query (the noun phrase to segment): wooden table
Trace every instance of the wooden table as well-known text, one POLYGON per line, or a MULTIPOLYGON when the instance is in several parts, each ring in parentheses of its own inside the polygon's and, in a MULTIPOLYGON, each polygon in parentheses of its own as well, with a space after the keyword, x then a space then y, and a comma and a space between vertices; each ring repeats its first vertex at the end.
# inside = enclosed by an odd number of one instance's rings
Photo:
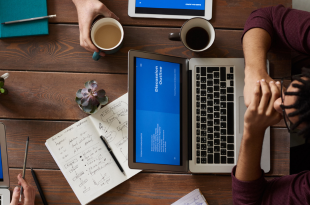
MULTIPOLYGON (((291 0, 214 0, 212 23, 216 29, 216 39, 212 47, 203 53, 193 53, 186 49, 181 42, 168 41, 168 33, 178 31, 184 20, 168 20, 133 18, 127 17, 127 0, 105 0, 104 3, 120 18, 125 30, 125 38, 123 47, 117 54, 106 57, 97 62, 93 61, 90 53, 79 46, 79 33, 76 10, 71 0, 48 0, 48 14, 57 14, 57 18, 50 20, 50 35, 7 39, 0 40, 0 73, 9 72, 10 76, 4 85, 9 91, 9 95, 0 95, 0 121, 6 125, 9 157, 11 188, 15 187, 17 181, 16 176, 22 169, 26 137, 30 136, 30 143, 27 166, 26 179, 35 186, 29 168, 34 167, 49 204, 80 204, 44 144, 46 140, 75 122, 87 116, 78 107, 75 102, 75 92, 88 80, 94 79, 105 89, 111 101, 127 92, 127 53, 129 49, 136 49, 189 58, 194 57, 221 57, 226 58, 243 57, 240 39, 245 21, 251 12, 258 8, 275 5, 280 3, 287 7, 291 6, 291 0)), ((194 189, 198 186, 210 204, 232 204, 231 179, 230 175, 200 174, 200 175, 168 173, 143 172, 113 189, 96 200, 91 204, 170 204, 194 189)), ((281 122, 271 128, 271 171, 265 178, 269 179, 289 174, 289 135, 284 127, 285 123, 281 122)), ((275 78, 290 75, 290 54, 288 50, 280 48, 273 48, 268 55, 271 66, 271 76, 275 78)), ((36 204, 42 204, 39 194, 36 194, 36 204)))

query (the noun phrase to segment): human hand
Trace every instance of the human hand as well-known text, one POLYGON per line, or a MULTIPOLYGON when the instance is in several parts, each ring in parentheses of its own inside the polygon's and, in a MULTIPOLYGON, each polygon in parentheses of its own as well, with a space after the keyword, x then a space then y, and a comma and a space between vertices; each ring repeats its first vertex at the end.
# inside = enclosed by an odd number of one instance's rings
MULTIPOLYGON (((95 47, 91 40, 90 35, 90 29, 93 21, 98 15, 102 15, 106 17, 110 17, 119 20, 119 18, 112 12, 101 2, 98 0, 73 0, 74 3, 77 9, 79 25, 80 37, 80 45, 90 52, 99 52, 99 48, 95 47)), ((100 55, 102 56, 106 55, 102 52, 100 52, 100 55)))
POLYGON ((13 191, 12 200, 10 205, 34 205, 35 199, 35 191, 34 187, 27 183, 27 181, 23 179, 21 174, 20 173, 17 177, 19 185, 15 187, 13 191), (23 194, 21 198, 21 202, 19 202, 21 188, 19 186, 23 187, 23 194))
POLYGON ((244 82, 245 80, 244 93, 244 102, 247 107, 249 107, 252 97, 251 97, 256 84, 254 83, 257 81, 263 79, 265 79, 267 83, 274 80, 265 72, 267 71, 255 72, 254 68, 250 69, 251 68, 246 68, 245 71, 245 77, 244 82))
POLYGON ((274 102, 280 97, 280 93, 281 85, 279 82, 275 83, 271 80, 268 84, 264 79, 255 83, 254 84, 254 88, 252 91, 251 102, 244 116, 244 131, 250 133, 258 133, 264 136, 264 133, 268 126, 273 125, 277 123, 282 119, 282 115, 274 109, 274 102))

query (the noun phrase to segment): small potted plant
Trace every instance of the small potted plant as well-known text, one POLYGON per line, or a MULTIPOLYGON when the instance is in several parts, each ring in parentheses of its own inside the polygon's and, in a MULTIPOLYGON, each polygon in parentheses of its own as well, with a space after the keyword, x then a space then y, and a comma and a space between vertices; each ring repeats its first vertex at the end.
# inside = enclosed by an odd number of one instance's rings
POLYGON ((6 79, 10 76, 8 75, 10 74, 7 73, 3 74, 0 78, 0 94, 8 94, 8 90, 2 86, 4 86, 5 79, 6 79))
POLYGON ((104 90, 102 89, 97 91, 97 82, 93 80, 85 82, 85 88, 81 89, 78 90, 76 94, 76 101, 79 106, 85 113, 92 114, 96 112, 100 108, 108 103, 108 97, 104 94, 106 94, 104 90))

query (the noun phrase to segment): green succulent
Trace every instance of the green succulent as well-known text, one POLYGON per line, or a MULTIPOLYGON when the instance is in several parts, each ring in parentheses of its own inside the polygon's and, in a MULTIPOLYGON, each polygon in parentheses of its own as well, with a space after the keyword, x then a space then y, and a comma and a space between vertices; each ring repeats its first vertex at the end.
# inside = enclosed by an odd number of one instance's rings
POLYGON ((4 89, 4 84, 6 77, 7 79, 9 75, 10 74, 7 73, 3 74, 0 78, 0 94, 8 94, 8 91, 5 87, 4 89))
POLYGON ((97 91, 97 82, 93 80, 85 82, 85 88, 81 89, 78 90, 76 94, 76 99, 75 99, 77 103, 84 112, 91 114, 95 113, 100 107, 107 104, 108 102, 108 98, 105 94, 107 93, 102 89, 97 91))

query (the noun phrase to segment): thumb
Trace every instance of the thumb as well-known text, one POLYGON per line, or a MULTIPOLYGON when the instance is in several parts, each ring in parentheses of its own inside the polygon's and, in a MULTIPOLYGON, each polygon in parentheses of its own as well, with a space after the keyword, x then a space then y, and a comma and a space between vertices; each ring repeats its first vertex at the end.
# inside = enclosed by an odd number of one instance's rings
POLYGON ((115 19, 118 20, 120 19, 112 12, 103 4, 102 4, 99 10, 99 14, 100 13, 106 17, 110 17, 115 19))
POLYGON ((20 196, 20 187, 16 186, 13 191, 12 200, 10 205, 18 205, 20 196))

